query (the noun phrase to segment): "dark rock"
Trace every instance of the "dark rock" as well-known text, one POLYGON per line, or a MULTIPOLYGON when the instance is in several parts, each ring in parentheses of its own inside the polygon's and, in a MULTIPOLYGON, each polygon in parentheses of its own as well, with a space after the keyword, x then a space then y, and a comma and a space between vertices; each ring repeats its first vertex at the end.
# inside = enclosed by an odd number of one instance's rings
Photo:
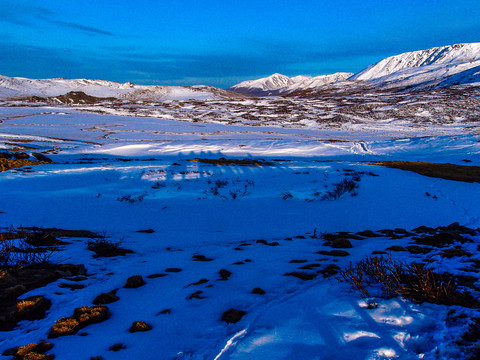
POLYGON ((199 281, 192 283, 188 285, 187 286, 187 287, 192 286, 197 286, 208 282, 210 280, 206 279, 200 279, 199 281))
POLYGON ((138 233, 146 233, 150 234, 156 232, 152 229, 146 229, 144 230, 137 230, 138 233))
POLYGON ((392 246, 388 248, 387 247, 386 251, 407 251, 404 247, 400 246, 392 246))
POLYGON ((109 351, 111 351, 115 352, 119 351, 123 349, 126 349, 126 345, 121 343, 117 343, 109 347, 109 351))
POLYGON ((166 272, 177 273, 182 271, 182 269, 173 267, 174 268, 168 268, 164 271, 166 272))
POLYGON ((340 239, 335 239, 332 243, 332 247, 335 248, 351 248, 353 247, 351 243, 348 239, 342 238, 338 238, 340 239))
POLYGON ((266 292, 262 289, 258 287, 256 289, 255 287, 252 291, 252 294, 264 295, 265 293, 266 292))
POLYGON ((187 297, 188 300, 195 299, 204 299, 207 297, 200 295, 204 292, 202 291, 197 291, 193 293, 187 297))
POLYGON ((316 274, 312 274, 301 272, 289 272, 291 273, 287 273, 283 276, 293 276, 298 278, 302 280, 313 280, 316 276, 316 274))
POLYGON ((318 251, 317 254, 324 255, 326 255, 338 257, 349 256, 349 253, 345 251, 341 250, 324 251, 322 250, 320 251, 318 251))
POLYGON ((119 300, 119 297, 115 295, 117 290, 113 290, 107 293, 103 293, 99 295, 93 300, 93 304, 98 305, 108 304, 111 303, 115 302, 119 300))
POLYGON ((200 254, 196 254, 192 256, 193 261, 203 261, 207 262, 212 261, 214 260, 210 258, 206 258, 206 256, 200 254))
POLYGON ((122 287, 127 288, 137 288, 142 286, 146 284, 145 283, 141 275, 135 275, 135 276, 129 277, 126 282, 126 284, 122 287))
POLYGON ((305 263, 308 261, 306 260, 300 259, 296 260, 298 259, 294 259, 289 262, 290 263, 305 263))
POLYGON ((366 230, 364 231, 355 233, 358 235, 364 237, 369 237, 367 238, 376 237, 381 237, 382 235, 376 233, 370 230, 366 230))
POLYGON ((220 280, 226 280, 230 277, 232 273, 230 271, 223 269, 222 268, 219 272, 220 280))
POLYGON ((247 312, 235 309, 234 310, 233 308, 226 311, 222 314, 221 320, 227 322, 227 324, 230 323, 236 323, 242 319, 247 313, 247 312))
POLYGON ((168 276, 168 274, 156 273, 158 274, 153 274, 146 276, 148 279, 152 279, 168 276))
POLYGON ((423 247, 415 245, 411 245, 406 247, 408 251, 412 254, 426 254, 432 251, 433 249, 425 247, 423 247))
POLYGON ((71 290, 71 291, 85 288, 85 285, 79 284, 62 283, 58 285, 60 286, 58 287, 63 288, 67 288, 71 290))

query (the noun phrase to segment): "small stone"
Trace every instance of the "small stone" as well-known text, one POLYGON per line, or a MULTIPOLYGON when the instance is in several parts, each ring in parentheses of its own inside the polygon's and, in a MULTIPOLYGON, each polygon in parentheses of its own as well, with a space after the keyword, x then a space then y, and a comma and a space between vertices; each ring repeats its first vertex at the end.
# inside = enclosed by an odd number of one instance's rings
POLYGON ((223 269, 222 268, 219 272, 219 277, 220 275, 221 280, 228 280, 228 279, 231 275, 232 273, 230 271, 223 269))
POLYGON ((126 284, 122 287, 127 288, 137 288, 142 286, 146 284, 145 283, 141 275, 136 275, 127 279, 126 284))
POLYGON ((353 247, 351 243, 348 239, 342 238, 337 238, 339 239, 335 239, 332 243, 332 247, 335 248, 351 248, 353 247))
POLYGON ((222 314, 221 320, 227 322, 227 324, 232 323, 236 323, 241 320, 243 316, 244 316, 248 313, 247 312, 235 309, 233 309, 233 308, 226 311, 222 314))
POLYGON ((119 300, 119 297, 115 295, 117 290, 113 290, 107 293, 103 293, 99 295, 93 300, 93 304, 98 305, 107 304, 115 302, 119 300))
POLYGON ((266 292, 262 289, 258 287, 256 289, 255 287, 252 291, 252 294, 264 295, 265 293, 266 292))

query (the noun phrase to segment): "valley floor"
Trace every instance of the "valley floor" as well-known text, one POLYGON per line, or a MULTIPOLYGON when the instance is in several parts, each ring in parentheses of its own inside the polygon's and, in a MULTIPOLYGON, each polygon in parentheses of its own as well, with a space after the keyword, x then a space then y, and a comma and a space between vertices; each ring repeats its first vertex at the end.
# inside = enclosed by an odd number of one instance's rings
POLYGON ((260 126, 98 114, 67 107, 0 107, 0 147, 7 153, 43 154, 54 162, 12 169, 0 173, 0 224, 5 232, 25 227, 85 230, 105 235, 110 241, 134 252, 124 256, 96 257, 87 247, 89 237, 58 237, 67 243, 52 255, 51 262, 84 264, 87 272, 83 279, 62 278, 20 296, 43 295, 53 303, 42 320, 21 321, 13 331, 0 331, 0 353, 13 347, 47 340, 51 326, 62 317, 71 316, 75 308, 91 305, 97 295, 117 289, 118 300, 107 305, 112 316, 106 321, 86 327, 77 334, 48 339, 54 346, 48 353, 61 360, 89 359, 99 355, 104 359, 463 359, 471 355, 476 342, 461 341, 474 319, 480 317, 479 309, 414 302, 403 298, 377 299, 378 307, 370 309, 364 299, 340 278, 338 271, 378 251, 398 261, 427 263, 436 272, 472 277, 469 291, 478 299, 480 223, 480 179, 469 182, 420 175, 415 172, 381 166, 378 161, 402 160, 480 166, 480 139, 470 125, 464 128, 459 122, 451 132, 448 125, 428 125, 428 136, 422 136, 422 129, 403 131, 404 123, 382 132, 373 125, 352 131, 312 127, 260 126), (452 230, 461 241, 425 246, 421 239, 452 230), (353 247, 334 249, 328 235, 340 233, 353 247), (123 288, 128 277, 140 274, 146 283, 138 288, 123 288), (131 333, 128 328, 139 319, 151 325, 151 331, 131 333), (230 309, 241 310, 243 315, 228 324, 221 316, 230 309), (109 350, 114 344, 123 344, 118 351, 109 350))

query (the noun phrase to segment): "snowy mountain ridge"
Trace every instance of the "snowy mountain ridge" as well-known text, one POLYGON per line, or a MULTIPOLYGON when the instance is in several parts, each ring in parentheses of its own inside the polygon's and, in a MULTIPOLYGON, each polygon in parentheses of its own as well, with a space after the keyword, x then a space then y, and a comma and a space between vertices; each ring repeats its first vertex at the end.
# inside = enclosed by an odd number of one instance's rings
POLYGON ((480 60, 480 43, 469 43, 467 44, 458 44, 432 48, 424 50, 409 52, 385 58, 379 62, 370 66, 353 76, 350 80, 372 80, 387 76, 407 68, 416 68, 435 65, 440 65, 444 66, 463 63, 473 63, 480 60))
POLYGON ((229 88, 230 90, 242 93, 247 93, 255 95, 281 95, 303 90, 315 90, 330 85, 337 85, 344 88, 360 85, 369 88, 400 89, 415 88, 419 89, 431 87, 442 87, 465 84, 480 84, 480 43, 468 43, 451 45, 410 52, 388 57, 370 66, 356 74, 348 73, 338 73, 314 77, 304 76, 298 76, 290 78, 279 74, 274 74, 268 77, 255 80, 245 81, 229 88))
POLYGON ((239 95, 225 90, 204 85, 196 86, 157 86, 137 85, 129 82, 121 83, 103 80, 79 79, 65 79, 61 78, 49 79, 31 79, 19 77, 9 77, 0 75, 0 98, 10 98, 31 96, 46 97, 52 97, 62 95, 74 91, 79 91, 91 96, 103 98, 110 97, 134 101, 184 100, 191 99, 201 100, 237 97, 239 95))
POLYGON ((247 80, 231 87, 229 90, 237 92, 255 95, 278 95, 290 93, 298 90, 311 89, 345 80, 354 74, 350 73, 345 73, 339 72, 334 74, 322 75, 314 77, 302 75, 291 77, 276 73, 270 76, 254 80, 247 80))

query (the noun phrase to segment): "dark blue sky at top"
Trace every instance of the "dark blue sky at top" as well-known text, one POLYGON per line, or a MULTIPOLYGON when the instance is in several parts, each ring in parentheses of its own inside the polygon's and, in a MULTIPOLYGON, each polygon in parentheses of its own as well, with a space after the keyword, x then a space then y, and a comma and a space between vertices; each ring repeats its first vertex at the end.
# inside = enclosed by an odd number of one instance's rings
POLYGON ((32 0, 0 0, 0 75, 38 78, 64 77, 69 78, 92 78, 144 84, 184 85, 201 84, 227 87, 243 80, 266 76, 276 72, 291 76, 300 74, 319 75, 341 71, 356 72, 385 57, 404 52, 457 43, 480 41, 480 0, 397 0, 335 0, 244 0, 240 1, 210 0, 199 1, 187 0, 168 1, 158 0, 93 0, 42 1, 32 0))

